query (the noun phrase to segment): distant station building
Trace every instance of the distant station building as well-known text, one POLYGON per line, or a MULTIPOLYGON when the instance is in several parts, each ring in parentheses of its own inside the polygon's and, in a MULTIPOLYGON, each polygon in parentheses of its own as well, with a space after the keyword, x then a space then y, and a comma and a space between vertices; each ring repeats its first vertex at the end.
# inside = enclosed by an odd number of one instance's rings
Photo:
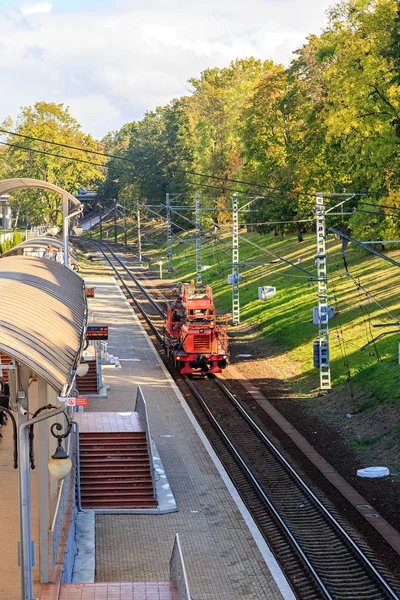
POLYGON ((89 202, 97 199, 97 192, 92 191, 88 191, 84 188, 83 187, 79 187, 78 189, 78 193, 77 194, 73 194, 74 197, 81 202, 89 202))
MULTIPOLYGON (((4 253, 0 257, 0 259, 9 256, 35 256, 41 258, 51 258, 62 264, 64 259, 63 256, 63 242, 59 237, 45 236, 40 236, 40 237, 28 239, 4 253)), ((79 266, 79 260, 75 250, 72 246, 69 246, 69 253, 70 265, 76 270, 79 266)))
POLYGON ((12 213, 11 208, 9 204, 9 195, 5 194, 6 195, 0 195, 0 207, 1 211, 2 225, 3 229, 12 229, 12 213))

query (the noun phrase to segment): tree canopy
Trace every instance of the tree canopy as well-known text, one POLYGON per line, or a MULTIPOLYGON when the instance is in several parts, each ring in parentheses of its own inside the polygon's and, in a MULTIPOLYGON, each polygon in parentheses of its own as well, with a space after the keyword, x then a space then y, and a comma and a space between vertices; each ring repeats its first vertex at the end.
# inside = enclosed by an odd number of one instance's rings
MULTIPOLYGON (((85 160, 100 164, 104 163, 104 159, 66 147, 57 147, 38 140, 46 140, 89 150, 101 150, 102 146, 89 135, 83 132, 80 125, 63 104, 37 102, 34 106, 23 107, 15 123, 9 118, 2 123, 2 129, 30 137, 25 138, 8 135, 4 139, 10 146, 2 146, 0 166, 0 178, 24 177, 44 180, 55 184, 72 193, 76 193, 79 186, 96 186, 104 177, 103 169, 80 161, 85 160), (60 158, 60 154, 68 158, 60 158)), ((16 226, 20 217, 27 218, 32 224, 40 224, 44 222, 61 222, 60 197, 44 190, 24 190, 13 194, 11 199, 16 226)))
MULTIPOLYGON (((366 192, 375 205, 374 230, 376 235, 400 235, 394 217, 385 215, 379 207, 389 201, 400 208, 400 176, 399 161, 400 125, 400 10, 396 0, 344 0, 329 10, 327 27, 320 36, 310 35, 305 44, 297 50, 289 68, 253 58, 238 59, 225 68, 208 68, 199 77, 191 79, 192 93, 146 114, 143 119, 123 127, 121 131, 108 138, 110 150, 117 150, 132 161, 129 165, 114 160, 105 187, 118 176, 122 192, 156 203, 164 201, 166 191, 183 193, 181 200, 190 202, 195 191, 202 191, 202 195, 217 202, 220 208, 226 207, 228 191, 233 188, 267 196, 256 217, 257 221, 294 220, 295 224, 281 227, 301 229, 297 222, 313 215, 313 194, 319 191, 330 193, 349 191, 366 192), (229 185, 227 179, 251 182, 265 187, 250 187, 237 183, 229 185)), ((358 215, 350 218, 350 227, 360 236, 371 233, 367 217, 358 215)))

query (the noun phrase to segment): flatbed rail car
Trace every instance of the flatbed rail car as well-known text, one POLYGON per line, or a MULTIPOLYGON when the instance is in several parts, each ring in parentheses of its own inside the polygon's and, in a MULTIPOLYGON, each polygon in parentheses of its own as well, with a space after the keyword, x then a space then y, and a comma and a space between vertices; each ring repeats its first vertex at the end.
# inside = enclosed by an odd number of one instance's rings
POLYGON ((212 288, 205 284, 191 282, 181 284, 176 291, 176 298, 169 304, 164 330, 164 343, 167 354, 181 374, 198 374, 203 375, 219 373, 226 367, 228 358, 228 339, 227 335, 228 323, 228 317, 224 316, 223 323, 221 317, 217 317, 213 300, 212 288))

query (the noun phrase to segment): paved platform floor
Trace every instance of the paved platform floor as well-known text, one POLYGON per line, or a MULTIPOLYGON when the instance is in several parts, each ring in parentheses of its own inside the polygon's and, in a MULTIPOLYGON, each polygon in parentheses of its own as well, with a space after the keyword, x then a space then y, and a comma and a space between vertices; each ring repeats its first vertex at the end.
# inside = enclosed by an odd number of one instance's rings
POLYGON ((99 582, 132 581, 165 581, 169 579, 169 562, 175 534, 179 533, 193 600, 252 600, 294 598, 289 591, 282 596, 239 510, 222 478, 184 409, 167 373, 162 367, 147 337, 134 314, 127 310, 129 305, 111 277, 92 277, 87 279, 88 285, 96 287, 96 297, 89 300, 89 309, 95 312, 96 321, 109 324, 109 352, 120 358, 121 368, 105 367, 104 381, 111 386, 107 399, 90 399, 87 411, 133 411, 137 385, 141 386, 147 402, 152 436, 155 440, 179 508, 179 512, 161 516, 141 515, 96 515, 96 569, 95 580, 99 582))

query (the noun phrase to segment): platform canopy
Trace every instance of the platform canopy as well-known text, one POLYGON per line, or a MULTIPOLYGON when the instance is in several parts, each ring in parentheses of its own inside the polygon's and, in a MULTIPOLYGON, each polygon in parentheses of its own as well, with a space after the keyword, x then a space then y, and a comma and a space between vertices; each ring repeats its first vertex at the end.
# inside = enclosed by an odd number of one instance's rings
MULTIPOLYGON (((41 251, 39 250, 47 251, 48 246, 52 246, 55 251, 63 251, 63 242, 60 238, 49 236, 41 236, 36 238, 32 238, 24 241, 1 255, 0 258, 3 258, 9 256, 23 255, 29 250, 36 251, 34 250, 41 251)), ((71 258, 74 263, 79 265, 79 261, 75 251, 70 249, 71 258)))
POLYGON ((81 206, 81 204, 73 195, 56 185, 45 181, 27 178, 13 178, 15 179, 0 180, 0 196, 22 189, 34 188, 45 189, 57 193, 66 198, 73 204, 77 206, 81 206))
POLYGON ((87 319, 87 305, 85 297, 83 279, 73 271, 52 260, 27 256, 11 256, 0 259, 0 350, 30 368, 50 384, 61 397, 69 393, 74 378, 76 367, 82 351, 87 319))

